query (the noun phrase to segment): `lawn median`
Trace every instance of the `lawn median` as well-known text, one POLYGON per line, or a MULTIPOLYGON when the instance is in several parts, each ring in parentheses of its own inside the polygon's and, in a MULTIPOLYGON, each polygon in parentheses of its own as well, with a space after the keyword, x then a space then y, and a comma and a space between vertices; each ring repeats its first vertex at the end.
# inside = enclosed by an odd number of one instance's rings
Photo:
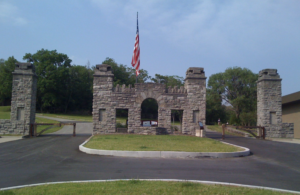
POLYGON ((180 194, 230 194, 234 195, 247 194, 276 195, 274 194, 291 194, 286 192, 286 190, 276 189, 268 190, 261 187, 253 186, 252 188, 248 187, 244 187, 223 185, 212 185, 185 181, 181 182, 169 181, 154 181, 132 180, 119 181, 105 181, 101 182, 77 183, 67 183, 53 184, 39 185, 32 187, 26 187, 18 189, 12 189, 8 190, 0 191, 0 195, 20 194, 24 195, 47 194, 47 195, 58 194, 62 195, 69 194, 82 194, 86 195, 91 194, 128 194, 132 195, 145 194, 149 195, 154 194, 165 194, 167 195, 180 194))
POLYGON ((84 147, 92 149, 105 150, 131 151, 167 151, 190 152, 236 152, 243 151, 243 149, 239 147, 232 146, 218 141, 207 138, 201 138, 192 136, 158 135, 144 135, 122 134, 118 134, 114 135, 108 134, 110 135, 97 135, 92 137, 84 146, 84 147))

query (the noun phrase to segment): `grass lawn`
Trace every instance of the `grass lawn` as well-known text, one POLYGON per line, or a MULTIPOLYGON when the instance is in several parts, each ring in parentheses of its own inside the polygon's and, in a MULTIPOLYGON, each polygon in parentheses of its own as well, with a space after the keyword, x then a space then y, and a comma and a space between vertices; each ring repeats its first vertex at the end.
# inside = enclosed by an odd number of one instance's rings
MULTIPOLYGON (((58 121, 42 118, 36 117, 36 118, 35 122, 38 123, 59 123, 58 121)), ((57 131, 61 129, 62 127, 63 129, 63 124, 61 127, 57 126, 54 127, 49 129, 44 132, 43 133, 43 134, 52 133, 57 131)), ((52 125, 38 125, 37 128, 37 133, 39 133, 43 130, 51 126, 52 125)))
POLYGON ((0 119, 10 119, 11 106, 0 106, 0 119))
POLYGON ((74 194, 94 195, 101 194, 123 194, 138 195, 142 194, 149 195, 166 194, 164 195, 182 194, 186 194, 190 195, 197 194, 229 194, 234 195, 247 194, 266 195, 289 194, 287 193, 276 192, 270 190, 254 189, 242 187, 237 187, 221 185, 210 185, 197 183, 187 182, 174 182, 154 181, 150 181, 130 180, 128 181, 97 182, 91 183, 75 183, 55 184, 45 185, 33 187, 29 187, 18 189, 4 191, 0 191, 0 195, 16 195, 20 194, 25 195, 38 195, 43 194, 52 195, 61 194, 59 195, 74 194))
POLYGON ((124 134, 120 135, 97 135, 92 137, 89 142, 85 144, 85 147, 94 149, 111 150, 136 151, 175 151, 198 152, 229 152, 242 151, 242 149, 230 145, 224 144, 218 141, 207 138, 202 138, 190 136, 161 135, 144 135, 124 134))

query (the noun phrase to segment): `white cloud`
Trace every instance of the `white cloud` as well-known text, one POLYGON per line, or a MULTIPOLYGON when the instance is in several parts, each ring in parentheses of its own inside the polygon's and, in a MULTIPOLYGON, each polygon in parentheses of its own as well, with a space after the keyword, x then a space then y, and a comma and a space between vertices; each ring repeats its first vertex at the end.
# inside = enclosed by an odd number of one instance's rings
POLYGON ((15 25, 20 26, 26 25, 28 22, 27 20, 19 15, 19 9, 15 6, 7 2, 3 1, 4 2, 0 2, 0 22, 3 23, 15 25))
POLYGON ((290 34, 296 37, 296 32, 299 32, 300 26, 298 25, 300 14, 297 8, 300 8, 300 1, 286 1, 282 0, 276 1, 242 1, 238 0, 224 1, 213 1, 209 0, 201 1, 173 1, 175 0, 165 1, 158 0, 144 1, 132 0, 126 1, 92 0, 93 3, 100 8, 101 12, 106 15, 108 20, 110 19, 127 28, 132 28, 133 19, 137 11, 139 11, 139 18, 140 26, 144 27, 139 31, 144 31, 144 35, 151 36, 164 36, 165 39, 181 47, 191 46, 198 48, 197 45, 203 45, 223 50, 224 47, 231 48, 237 46, 241 46, 247 43, 249 49, 254 50, 258 45, 262 46, 262 43, 266 43, 273 42, 279 38, 283 39, 288 38, 280 36, 290 34))

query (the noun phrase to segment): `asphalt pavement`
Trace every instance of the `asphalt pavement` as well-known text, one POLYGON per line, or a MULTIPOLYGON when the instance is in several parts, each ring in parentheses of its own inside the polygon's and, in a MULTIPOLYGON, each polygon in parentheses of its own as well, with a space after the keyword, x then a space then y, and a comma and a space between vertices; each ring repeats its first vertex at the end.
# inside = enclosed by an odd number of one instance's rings
MULTIPOLYGON (((85 180, 118 179, 183 179, 226 182, 270 187, 300 191, 300 144, 285 143, 230 136, 223 141, 250 148, 253 154, 247 157, 219 159, 206 158, 196 159, 172 159, 150 158, 133 158, 91 155, 80 152, 78 146, 90 136, 84 134, 74 137, 70 133, 61 135, 50 135, 33 138, 29 138, 0 144, 0 188, 21 185, 47 182, 85 180)), ((220 139, 221 135, 218 133, 208 132, 207 136, 214 139, 220 139)), ((77 123, 78 132, 82 128, 86 128, 77 123)))

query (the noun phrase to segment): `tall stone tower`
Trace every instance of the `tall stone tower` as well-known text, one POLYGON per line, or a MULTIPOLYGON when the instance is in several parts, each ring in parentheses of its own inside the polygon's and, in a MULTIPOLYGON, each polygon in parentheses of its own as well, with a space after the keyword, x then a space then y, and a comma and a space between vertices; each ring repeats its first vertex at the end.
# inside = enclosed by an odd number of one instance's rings
POLYGON ((257 126, 261 126, 265 127, 266 133, 266 137, 282 137, 282 118, 281 85, 281 79, 276 69, 264 69, 259 72, 259 77, 257 83, 257 126))
POLYGON ((94 90, 93 97, 93 133, 97 132, 100 133, 112 133, 107 129, 114 130, 115 128, 115 109, 110 105, 112 92, 113 88, 113 78, 114 76, 112 71, 111 66, 103 64, 99 65, 96 65, 95 72, 94 71, 93 92, 94 90), (99 128, 101 131, 99 132, 99 128))
POLYGON ((17 63, 15 69, 13 73, 12 91, 11 112, 11 119, 12 129, 14 129, 14 133, 27 135, 29 132, 30 124, 35 122, 36 99, 37 83, 37 77, 35 73, 35 67, 30 63, 17 63))
POLYGON ((201 121, 205 124, 206 114, 206 79, 204 69, 199 67, 190 67, 186 72, 185 85, 184 87, 187 92, 187 96, 188 102, 187 107, 184 112, 183 117, 183 132, 194 131, 195 126, 198 126, 198 122, 201 121))

